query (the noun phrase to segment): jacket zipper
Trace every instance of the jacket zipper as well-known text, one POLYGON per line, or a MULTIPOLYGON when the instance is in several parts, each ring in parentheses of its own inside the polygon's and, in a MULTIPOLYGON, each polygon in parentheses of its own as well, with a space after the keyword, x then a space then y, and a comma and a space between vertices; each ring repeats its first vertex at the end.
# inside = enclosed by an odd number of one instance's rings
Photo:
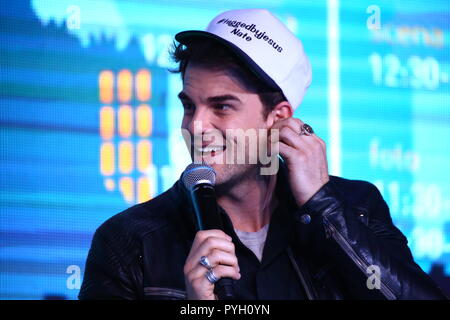
POLYGON ((290 247, 288 247, 287 250, 288 255, 299 278, 301 283, 305 290, 308 300, 314 300, 314 297, 304 277, 304 276, 294 258, 293 255, 292 251, 290 247))
POLYGON ((152 287, 145 287, 144 289, 145 295, 149 295, 153 296, 154 295, 158 296, 159 295, 168 296, 180 299, 186 299, 186 295, 183 291, 179 290, 166 288, 152 287))
MULTIPOLYGON (((330 222, 325 218, 323 219, 326 230, 326 235, 328 239, 332 235, 334 239, 352 260, 360 269, 364 274, 369 266, 355 251, 347 241, 331 222, 330 222)), ((385 297, 389 300, 396 300, 397 298, 390 288, 380 279, 380 290, 385 297)))

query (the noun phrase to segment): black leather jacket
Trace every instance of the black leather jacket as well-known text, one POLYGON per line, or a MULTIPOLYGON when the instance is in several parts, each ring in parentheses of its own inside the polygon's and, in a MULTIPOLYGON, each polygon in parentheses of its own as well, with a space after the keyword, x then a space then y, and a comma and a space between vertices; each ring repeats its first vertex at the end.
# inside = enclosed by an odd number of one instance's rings
MULTIPOLYGON (((281 201, 284 214, 276 214, 278 221, 272 217, 268 235, 278 247, 272 250, 265 248, 263 259, 279 260, 269 275, 262 277, 273 281, 251 294, 241 293, 237 281, 235 290, 239 299, 296 299, 296 290, 287 288, 297 282, 302 289, 301 298, 314 299, 448 299, 413 260, 406 238, 393 224, 386 204, 378 190, 371 183, 333 177, 301 208, 296 206, 288 185, 286 168, 281 162, 276 189, 281 201), (380 281, 376 282, 369 266, 376 266, 380 281), (295 275, 295 281, 284 276, 290 273, 295 275)), ((195 234, 191 203, 179 179, 169 190, 149 201, 130 208, 106 221, 95 232, 87 260, 79 299, 186 299, 183 268, 195 234)), ((226 213, 221 211, 226 224, 225 231, 232 236, 237 248, 242 245, 233 230, 231 222, 226 213)), ((246 276, 245 257, 236 250, 243 280, 246 276)), ((249 288, 255 287, 254 279, 247 279, 249 288)), ((249 272, 248 278, 256 277, 249 272)))

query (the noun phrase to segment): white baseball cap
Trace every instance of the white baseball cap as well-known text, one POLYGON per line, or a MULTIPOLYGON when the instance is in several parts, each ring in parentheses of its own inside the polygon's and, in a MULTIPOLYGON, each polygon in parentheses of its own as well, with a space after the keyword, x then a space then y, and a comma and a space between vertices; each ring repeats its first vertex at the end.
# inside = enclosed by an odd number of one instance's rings
POLYGON ((278 19, 266 9, 238 9, 224 12, 215 17, 209 24, 205 31, 193 30, 180 32, 174 37, 179 43, 186 44, 194 37, 204 37, 216 39, 229 48, 241 58, 258 77, 264 81, 274 89, 281 89, 294 111, 301 103, 308 87, 310 86, 312 78, 311 64, 303 49, 301 41, 278 19))

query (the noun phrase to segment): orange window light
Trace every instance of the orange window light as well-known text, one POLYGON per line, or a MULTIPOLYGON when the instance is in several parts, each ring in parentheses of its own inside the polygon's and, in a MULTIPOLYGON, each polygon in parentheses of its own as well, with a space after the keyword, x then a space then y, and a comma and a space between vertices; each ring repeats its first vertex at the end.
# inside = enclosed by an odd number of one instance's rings
POLYGON ((100 109, 100 133, 102 138, 106 140, 112 139, 114 135, 114 126, 115 128, 114 119, 114 109, 109 106, 105 106, 100 109))
POLYGON ((119 182, 119 186, 120 190, 124 197, 126 201, 130 203, 134 201, 134 181, 129 177, 122 177, 119 182))
POLYGON ((150 141, 146 140, 142 140, 138 142, 137 147, 137 166, 139 171, 143 173, 146 173, 152 161, 152 146, 150 141))
POLYGON ((113 72, 108 70, 103 70, 99 75, 99 91, 100 101, 103 103, 112 103, 114 99, 114 77, 113 72))
POLYGON ((105 142, 107 143, 102 143, 100 150, 100 157, 101 165, 100 163, 101 171, 102 175, 109 176, 113 174, 114 174, 115 168, 115 158, 114 145, 109 142, 105 142))
POLYGON ((149 180, 147 177, 140 177, 138 180, 137 193, 138 197, 137 198, 138 203, 141 203, 147 201, 151 199, 150 189, 150 185, 149 180))
POLYGON ((119 169, 121 173, 126 174, 130 174, 132 171, 134 166, 133 165, 133 159, 134 161, 133 152, 133 145, 131 142, 127 141, 121 141, 119 145, 119 169))
POLYGON ((118 116, 118 127, 119 135, 124 138, 128 138, 132 135, 133 131, 133 111, 131 107, 127 105, 123 105, 119 107, 118 116))
POLYGON ((149 105, 145 104, 141 104, 136 110, 136 128, 137 134, 141 137, 148 137, 151 135, 152 131, 152 110, 149 105))
POLYGON ((136 74, 135 78, 136 92, 136 96, 138 100, 144 102, 150 100, 152 92, 151 91, 151 80, 152 80, 150 71, 146 69, 140 69, 136 74))
POLYGON ((119 102, 123 103, 127 103, 131 100, 132 96, 132 75, 130 71, 128 70, 121 70, 118 74, 118 96, 119 102))

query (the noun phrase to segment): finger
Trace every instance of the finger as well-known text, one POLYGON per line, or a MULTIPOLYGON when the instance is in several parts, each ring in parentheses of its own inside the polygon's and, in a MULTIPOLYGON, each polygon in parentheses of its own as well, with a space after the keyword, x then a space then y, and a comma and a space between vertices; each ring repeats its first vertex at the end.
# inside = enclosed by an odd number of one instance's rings
POLYGON ((289 127, 294 131, 298 133, 301 131, 301 127, 303 124, 304 123, 300 120, 295 118, 289 118, 281 120, 280 120, 274 123, 271 129, 276 129, 280 130, 284 127, 289 127))
POLYGON ((308 137, 309 139, 310 140, 314 140, 321 144, 324 150, 325 150, 325 144, 323 140, 318 137, 315 133, 308 135, 301 134, 303 129, 302 128, 303 124, 305 123, 301 120, 296 118, 287 118, 289 119, 284 119, 279 121, 275 124, 274 124, 269 132, 269 138, 273 131, 271 130, 278 130, 281 135, 281 131, 285 128, 289 128, 296 134, 293 136, 308 137))
POLYGON ((294 158, 298 153, 296 149, 285 143, 280 141, 279 146, 279 153, 289 164, 290 160, 290 159, 294 159, 294 158))
MULTIPOLYGON (((276 122, 272 127, 271 129, 276 129, 281 130, 281 128, 286 127, 286 126, 290 128, 299 135, 304 135, 300 133, 304 130, 302 128, 305 123, 301 120, 297 118, 288 118, 276 122)), ((311 134, 307 136, 317 138, 317 141, 324 146, 325 146, 324 140, 320 139, 314 132, 311 134)))
POLYGON ((230 240, 216 237, 208 237, 201 243, 199 245, 195 250, 191 249, 190 253, 186 261, 185 269, 189 270, 198 264, 202 256, 208 256, 215 249, 221 250, 230 253, 234 255, 235 251, 234 243, 230 240))
POLYGON ((197 232, 190 250, 191 252, 195 252, 197 249, 207 238, 212 237, 220 238, 229 240, 230 241, 233 239, 223 231, 218 229, 212 229, 210 230, 205 230, 199 231, 197 232))
POLYGON ((314 134, 314 136, 321 146, 324 153, 325 152, 326 154, 326 149, 327 149, 325 141, 318 136, 314 134))
POLYGON ((300 134, 301 130, 302 132, 302 127, 304 124, 305 123, 301 120, 297 118, 290 118, 293 120, 289 121, 289 123, 291 128, 293 128, 296 133, 300 134))
POLYGON ((281 129, 279 139, 284 142, 300 150, 304 150, 307 153, 311 152, 318 153, 326 153, 326 144, 321 138, 314 134, 310 135, 311 136, 297 134, 297 132, 286 126, 281 129))
MULTIPOLYGON (((208 260, 212 268, 213 268, 219 265, 225 265, 237 268, 238 271, 240 271, 237 258, 235 254, 216 249, 213 249, 210 254, 207 255, 208 260)), ((192 269, 196 268, 197 264, 192 265, 192 269)), ((198 264, 199 266, 200 264, 203 268, 207 268, 199 263, 198 264)), ((195 258, 191 261, 195 263, 195 262, 195 258)))
MULTIPOLYGON (((218 279, 223 278, 231 278, 237 280, 241 279, 241 275, 236 267, 227 266, 223 265, 218 265, 212 269, 215 275, 218 279)), ((187 274, 187 278, 189 282, 194 283, 199 280, 205 279, 207 281, 203 281, 203 283, 205 290, 208 286, 212 285, 210 281, 205 276, 208 270, 201 266, 198 266, 193 269, 187 274)))
POLYGON ((237 280, 241 279, 241 275, 237 268, 235 267, 221 265, 217 265, 213 270, 213 271, 217 278, 231 278, 237 280))
POLYGON ((235 267, 239 270, 238 261, 236 255, 231 253, 216 249, 213 249, 211 253, 207 256, 210 263, 213 268, 219 265, 226 265, 230 266, 235 267))
POLYGON ((210 237, 203 241, 197 249, 192 255, 192 260, 198 262, 202 256, 209 256, 213 250, 219 250, 230 253, 234 255, 235 251, 234 243, 231 241, 225 240, 221 238, 210 237))
POLYGON ((279 135, 280 141, 284 142, 292 147, 297 149, 300 150, 308 150, 312 148, 315 141, 312 137, 308 136, 299 135, 298 133, 291 128, 286 126, 281 129, 279 135))

